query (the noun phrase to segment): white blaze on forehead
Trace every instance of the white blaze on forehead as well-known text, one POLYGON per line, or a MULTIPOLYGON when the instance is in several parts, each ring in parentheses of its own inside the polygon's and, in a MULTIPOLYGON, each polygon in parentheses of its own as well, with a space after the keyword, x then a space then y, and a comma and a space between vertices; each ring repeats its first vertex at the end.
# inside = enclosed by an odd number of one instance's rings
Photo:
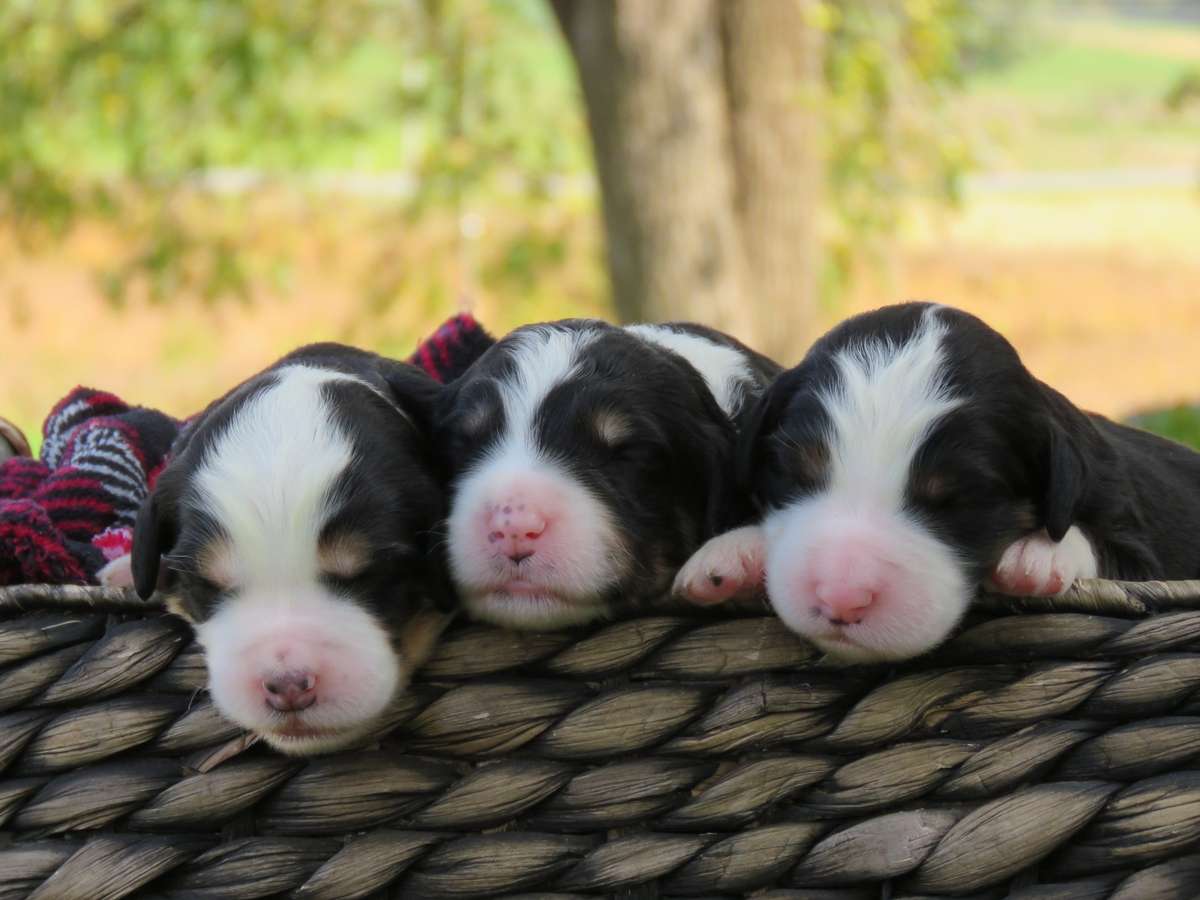
POLYGON ((497 381, 505 416, 503 435, 481 458, 473 468, 471 476, 460 484, 455 506, 457 512, 484 500, 496 482, 523 471, 538 471, 569 481, 603 522, 607 519, 589 493, 553 459, 547 457, 537 442, 535 418, 540 407, 552 390, 577 372, 581 352, 596 339, 599 332, 595 329, 568 329, 551 325, 531 328, 513 336, 510 351, 514 369, 513 374, 497 381))
POLYGON ((927 311, 915 333, 901 345, 885 339, 868 340, 840 351, 835 358, 839 377, 837 383, 822 394, 821 401, 829 417, 830 471, 829 492, 857 501, 870 501, 896 508, 902 504, 910 467, 920 447, 938 421, 963 401, 953 396, 947 377, 942 341, 948 329, 937 317, 936 308, 927 311))
POLYGON ((236 558, 228 560, 230 579, 241 585, 292 583, 318 576, 317 541, 330 512, 332 487, 355 458, 352 442, 335 421, 323 387, 334 382, 364 383, 353 375, 295 364, 279 369, 275 381, 250 398, 237 410, 208 450, 192 481, 198 507, 212 515, 228 537, 228 546, 235 549, 236 558))
POLYGON ((514 336, 510 352, 514 368, 513 376, 499 381, 500 394, 505 415, 503 446, 507 449, 519 449, 536 456, 534 419, 539 408, 553 388, 570 378, 577 368, 581 351, 596 339, 597 333, 594 329, 574 330, 551 326, 530 329, 514 336))
POLYGON ((741 405, 747 383, 753 381, 753 375, 744 355, 736 349, 696 334, 678 331, 663 325, 641 324, 626 326, 626 331, 644 340, 676 353, 690 363, 704 379, 711 393, 722 410, 732 418, 741 405))

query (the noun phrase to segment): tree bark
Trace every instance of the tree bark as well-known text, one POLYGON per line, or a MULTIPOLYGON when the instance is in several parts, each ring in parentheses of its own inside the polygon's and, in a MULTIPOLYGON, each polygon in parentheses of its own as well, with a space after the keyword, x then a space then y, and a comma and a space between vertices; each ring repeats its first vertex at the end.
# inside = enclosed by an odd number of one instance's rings
POLYGON ((607 252, 616 312, 622 320, 694 319, 752 340, 755 321, 742 293, 745 266, 736 210, 731 137, 725 90, 718 0, 551 0, 574 57, 584 95, 603 203, 607 252))
POLYGON ((736 192, 736 208, 748 278, 747 291, 757 349, 787 366, 799 360, 812 334, 819 298, 819 226, 821 158, 818 128, 823 79, 821 30, 811 25, 816 0, 734 0, 720 4, 736 192))
POLYGON ((791 363, 801 355, 811 337, 818 300, 821 159, 818 129, 823 81, 821 31, 810 23, 818 0, 551 0, 579 71, 602 194, 609 265, 617 314, 623 320, 687 318, 726 330, 782 362, 791 363))

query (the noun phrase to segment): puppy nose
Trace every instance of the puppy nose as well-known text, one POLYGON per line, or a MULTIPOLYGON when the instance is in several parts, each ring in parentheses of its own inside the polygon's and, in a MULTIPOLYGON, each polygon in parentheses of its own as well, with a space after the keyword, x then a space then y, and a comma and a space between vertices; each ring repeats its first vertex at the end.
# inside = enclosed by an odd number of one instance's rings
POLYGON ((316 677, 312 673, 304 671, 290 671, 276 673, 264 679, 262 685, 265 700, 274 709, 281 712, 297 712, 305 709, 314 704, 317 698, 316 687, 316 677))
POLYGON ((816 602, 814 610, 818 615, 832 623, 842 625, 860 623, 870 605, 875 603, 878 597, 878 592, 870 587, 862 584, 829 582, 818 582, 815 586, 814 591, 816 602))
POLYGON ((488 542, 516 564, 534 555, 537 542, 547 528, 547 520, 540 510, 532 504, 519 498, 511 498, 494 506, 488 519, 488 542))

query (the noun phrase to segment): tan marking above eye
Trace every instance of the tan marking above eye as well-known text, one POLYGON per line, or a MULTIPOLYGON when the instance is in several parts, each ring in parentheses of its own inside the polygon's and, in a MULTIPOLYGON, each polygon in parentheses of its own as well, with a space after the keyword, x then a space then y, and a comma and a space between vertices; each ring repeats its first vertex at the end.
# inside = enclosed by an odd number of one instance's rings
POLYGON ((612 410, 601 410, 592 417, 592 427, 601 441, 610 446, 615 446, 630 436, 633 432, 633 426, 629 419, 619 412, 612 410))
POLYGON ((208 542, 197 555, 197 574, 221 590, 229 590, 235 587, 237 583, 238 560, 232 544, 226 538, 217 538, 208 542))
POLYGON ((165 598, 165 607, 167 612, 185 620, 191 624, 195 624, 195 619, 191 613, 185 600, 181 597, 172 593, 165 598))
POLYGON ((322 539, 318 547, 317 556, 319 570, 324 574, 342 578, 352 578, 361 574, 369 565, 371 556, 369 543, 361 535, 345 533, 322 539))
POLYGON ((948 498, 951 494, 952 486, 948 477, 936 474, 919 477, 914 485, 914 493, 920 498, 930 502, 940 502, 948 498))

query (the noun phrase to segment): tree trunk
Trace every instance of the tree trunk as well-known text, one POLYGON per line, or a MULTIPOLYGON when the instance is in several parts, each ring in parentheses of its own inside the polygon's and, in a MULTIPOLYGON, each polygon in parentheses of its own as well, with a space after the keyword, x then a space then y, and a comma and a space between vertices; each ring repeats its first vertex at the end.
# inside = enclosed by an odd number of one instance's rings
POLYGON ((737 0, 720 4, 739 227, 749 277, 747 287, 758 349, 788 366, 800 359, 811 337, 818 303, 819 263, 818 211, 820 207, 821 158, 818 132, 822 59, 821 30, 808 24, 816 0, 737 0))
POLYGON ((695 319, 747 338, 752 337, 753 319, 742 298, 744 264, 735 208, 735 192, 717 0, 685 0, 671 3, 648 0, 553 0, 553 5, 576 62, 586 105, 603 202, 608 260, 617 315, 624 320, 695 319))
POLYGON ((819 31, 806 23, 813 0, 551 0, 579 71, 602 194, 609 265, 617 314, 624 320, 687 318, 726 330, 785 363, 797 359, 807 344, 817 303, 817 220, 820 158, 815 132, 817 89, 822 83, 819 31))

